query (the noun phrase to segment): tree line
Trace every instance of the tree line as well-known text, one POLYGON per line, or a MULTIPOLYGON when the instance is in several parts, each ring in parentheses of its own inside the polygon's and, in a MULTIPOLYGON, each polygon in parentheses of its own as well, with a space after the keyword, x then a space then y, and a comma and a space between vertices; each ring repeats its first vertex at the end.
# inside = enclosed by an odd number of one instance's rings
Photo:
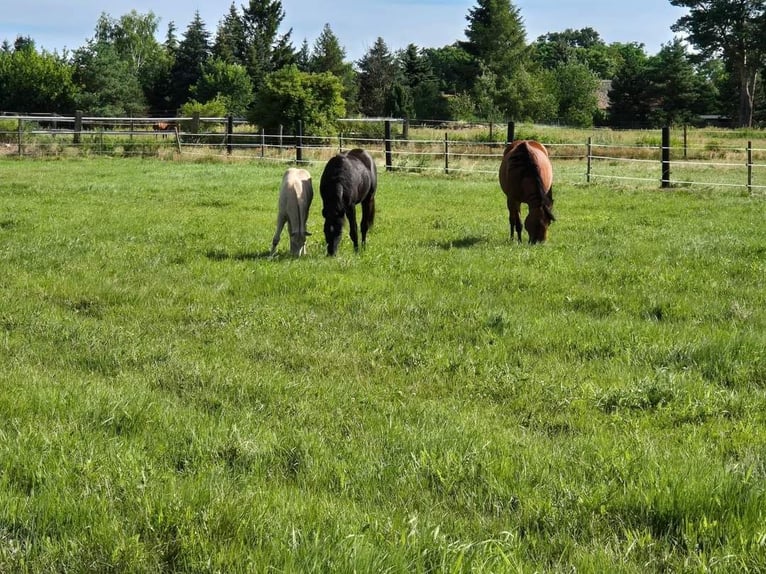
POLYGON ((766 0, 669 0, 688 11, 671 28, 682 35, 650 56, 641 43, 605 43, 593 27, 547 33, 528 43, 520 10, 509 0, 478 0, 466 15, 465 38, 443 47, 421 47, 413 43, 393 52, 381 36, 358 61, 352 62, 328 23, 311 46, 305 38, 299 48, 294 47, 291 30, 280 33, 285 14, 280 0, 251 0, 242 7, 232 3, 212 35, 197 11, 183 33, 171 21, 160 41, 157 15, 134 11, 116 18, 104 13, 97 20, 93 38, 72 52, 38 51, 33 38, 20 36, 0 45, 0 112, 72 114, 77 109, 94 116, 191 115, 244 117, 267 130, 283 125, 289 131, 301 119, 306 133, 322 134, 331 130, 336 119, 343 116, 406 117, 415 120, 457 120, 558 122, 574 126, 652 127, 692 122, 705 115, 731 118, 734 125, 750 126, 765 119, 759 111, 765 98, 759 76, 766 62, 766 0))

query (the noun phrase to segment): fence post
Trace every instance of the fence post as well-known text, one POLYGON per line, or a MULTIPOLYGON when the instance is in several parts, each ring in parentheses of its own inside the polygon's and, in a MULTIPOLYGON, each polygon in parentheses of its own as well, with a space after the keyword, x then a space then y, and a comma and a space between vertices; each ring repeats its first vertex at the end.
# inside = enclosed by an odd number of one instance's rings
POLYGON ((200 113, 198 112, 193 112, 191 128, 191 132, 195 135, 199 133, 200 125, 200 113))
POLYGON ((263 159, 265 156, 265 129, 261 127, 261 158, 263 159))
POLYGON ((405 117, 403 120, 402 135, 402 139, 406 142, 409 138, 409 118, 405 117))
POLYGON ((752 169, 753 165, 752 160, 752 141, 747 141, 747 186, 748 194, 752 194, 752 169))
POLYGON ((444 168, 445 174, 449 174, 449 145, 448 134, 446 131, 445 133, 444 150, 445 166, 444 168))
POLYGON ((688 141, 687 138, 687 126, 688 125, 684 124, 683 129, 683 159, 686 160, 687 158, 688 141))
POLYGON ((233 135, 233 116, 229 115, 227 118, 227 126, 226 137, 227 153, 231 156, 233 147, 232 145, 233 135))
POLYGON ((23 148, 22 144, 23 138, 23 120, 19 117, 18 124, 17 132, 18 144, 18 155, 21 157, 23 154, 23 148))
POLYGON ((74 128, 73 141, 74 144, 81 144, 81 137, 83 117, 83 112, 79 110, 75 112, 74 128))
POLYGON ((661 188, 670 188, 670 128, 666 126, 662 128, 661 160, 662 168, 662 173, 661 188))
POLYGON ((296 153, 296 163, 300 164, 303 163, 302 144, 303 133, 302 130, 302 120, 297 120, 297 130, 296 153))
POLYGON ((508 122, 507 128, 506 145, 514 141, 515 137, 515 123, 511 121, 512 122, 508 122))
POLYGON ((385 163, 387 171, 392 171, 392 163, 391 124, 391 120, 385 120, 384 125, 384 133, 385 155, 385 163))
POLYGON ((591 178, 591 171, 592 149, 592 137, 589 136, 587 139, 586 150, 586 182, 590 184, 591 178))
POLYGON ((342 153, 343 151, 343 133, 342 131, 338 133, 339 149, 339 153, 342 153))

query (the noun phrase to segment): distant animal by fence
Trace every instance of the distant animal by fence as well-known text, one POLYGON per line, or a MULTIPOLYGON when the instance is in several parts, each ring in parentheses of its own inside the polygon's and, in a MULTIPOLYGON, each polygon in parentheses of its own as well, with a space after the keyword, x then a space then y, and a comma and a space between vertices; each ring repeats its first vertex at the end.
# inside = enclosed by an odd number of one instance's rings
POLYGON ((290 249, 293 256, 306 255, 306 237, 311 234, 307 231, 307 221, 310 207, 313 197, 313 187, 310 173, 306 169, 291 168, 286 171, 283 177, 280 189, 278 204, 278 212, 276 230, 272 243, 271 254, 275 256, 283 227, 287 223, 290 240, 290 249))
POLYGON ((375 213, 375 197, 377 186, 377 173, 375 163, 371 155, 363 149, 353 149, 345 153, 337 154, 327 162, 320 180, 320 193, 323 201, 324 231, 328 256, 336 255, 341 238, 344 216, 349 222, 349 234, 356 252, 359 248, 355 205, 361 203, 362 209, 361 231, 362 235, 362 246, 366 245, 367 232, 373 224, 375 213))
POLYGON ((517 140, 507 145, 500 165, 499 178, 501 187, 506 196, 509 214, 510 236, 513 241, 515 230, 519 243, 521 239, 521 204, 526 203, 530 209, 524 224, 531 244, 546 241, 548 227, 555 219, 552 209, 553 204, 552 187, 553 177, 552 168, 547 149, 535 140, 517 140))
POLYGON ((177 129, 177 122, 157 121, 152 126, 153 131, 158 132, 162 134, 163 138, 166 138, 169 132, 175 132, 177 129))

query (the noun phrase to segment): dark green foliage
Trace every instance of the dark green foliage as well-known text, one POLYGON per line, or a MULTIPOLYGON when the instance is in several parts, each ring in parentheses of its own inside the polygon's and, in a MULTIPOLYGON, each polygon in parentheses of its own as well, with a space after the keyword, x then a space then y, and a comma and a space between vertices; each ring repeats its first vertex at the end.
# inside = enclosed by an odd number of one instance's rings
POLYGON ((671 0, 672 5, 688 9, 687 13, 679 19, 672 28, 676 31, 685 33, 687 41, 708 58, 721 56, 727 63, 738 88, 739 103, 737 117, 737 125, 747 127, 752 126, 757 79, 766 62, 766 0, 742 0, 671 0))
POLYGON ((303 130, 305 134, 320 135, 330 132, 336 119, 345 115, 345 111, 340 80, 331 73, 314 74, 301 72, 295 65, 272 73, 266 76, 249 118, 254 123, 274 134, 282 125, 286 133, 296 133, 299 120, 303 122, 303 130))
POLYGON ((207 60, 202 69, 202 73, 196 84, 191 91, 193 98, 203 103, 218 97, 222 98, 226 103, 226 115, 233 115, 239 117, 244 117, 253 100, 253 89, 252 84, 245 68, 238 64, 229 64, 215 57, 207 60))
POLYGON ((641 46, 634 44, 628 44, 623 47, 621 51, 622 60, 612 81, 609 92, 611 125, 618 127, 648 127, 651 106, 651 100, 648 93, 649 88, 648 77, 648 59, 641 46))
POLYGON ((76 102, 77 108, 90 115, 115 116, 140 115, 145 111, 146 105, 141 85, 130 63, 120 57, 115 47, 107 42, 95 41, 76 51, 73 58, 74 71, 73 78, 80 87, 76 102))
POLYGON ((343 89, 343 97, 346 103, 346 114, 354 114, 358 108, 358 87, 356 74, 351 63, 346 61, 346 52, 333 32, 329 24, 325 24, 322 31, 315 42, 308 61, 308 71, 319 73, 330 72, 342 81, 343 89))
POLYGON ((210 33, 206 30, 205 25, 197 11, 193 20, 189 25, 175 53, 175 60, 171 72, 172 94, 170 105, 174 108, 178 108, 190 98, 192 87, 196 85, 203 73, 203 68, 211 54, 211 48, 209 42, 210 33))
POLYGON ((279 70, 284 67, 294 64, 295 56, 290 37, 291 30, 284 34, 279 35, 279 28, 285 16, 281 0, 249 0, 248 5, 243 5, 241 19, 246 43, 245 60, 244 64, 248 71, 254 86, 258 88, 266 74, 279 70))
POLYGON ((385 115, 386 109, 386 98, 392 89, 397 78, 397 68, 394 56, 390 52, 383 38, 378 37, 374 44, 357 64, 359 71, 358 75, 359 91, 359 109, 365 115, 371 117, 380 117, 385 115))
POLYGON ((76 87, 73 81, 73 69, 71 65, 54 55, 47 53, 38 53, 30 39, 17 41, 14 49, 0 51, 0 110, 27 113, 46 113, 54 110, 64 114, 73 112, 76 95, 76 87))

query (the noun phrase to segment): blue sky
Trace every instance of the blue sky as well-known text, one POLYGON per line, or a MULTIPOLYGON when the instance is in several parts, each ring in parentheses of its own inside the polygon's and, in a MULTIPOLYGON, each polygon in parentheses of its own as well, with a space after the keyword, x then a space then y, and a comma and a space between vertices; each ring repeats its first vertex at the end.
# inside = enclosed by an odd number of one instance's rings
MULTIPOLYGON (((311 46, 325 24, 329 24, 345 49, 349 59, 357 60, 372 46, 377 37, 382 37, 392 51, 412 43, 424 47, 440 47, 464 38, 467 11, 476 5, 475 0, 359 0, 352 2, 309 0, 281 0, 285 15, 283 32, 292 27, 293 46, 299 48, 305 37, 311 46), (355 10, 347 9, 350 4, 357 6, 355 10)), ((141 13, 154 12, 160 19, 159 38, 163 39, 169 22, 173 21, 181 34, 198 11, 213 36, 219 22, 232 4, 232 0, 161 0, 72 0, 66 3, 59 0, 0 0, 0 39, 14 40, 17 35, 31 36, 39 47, 49 51, 78 48, 91 38, 99 15, 103 12, 118 18, 134 9, 141 13)), ((637 3, 618 0, 511 0, 521 13, 529 42, 543 34, 587 27, 595 28, 605 42, 639 42, 644 44, 648 54, 654 54, 675 36, 669 28, 684 12, 672 6, 668 0, 643 0, 637 3)), ((236 0, 238 8, 248 0, 236 0)))

